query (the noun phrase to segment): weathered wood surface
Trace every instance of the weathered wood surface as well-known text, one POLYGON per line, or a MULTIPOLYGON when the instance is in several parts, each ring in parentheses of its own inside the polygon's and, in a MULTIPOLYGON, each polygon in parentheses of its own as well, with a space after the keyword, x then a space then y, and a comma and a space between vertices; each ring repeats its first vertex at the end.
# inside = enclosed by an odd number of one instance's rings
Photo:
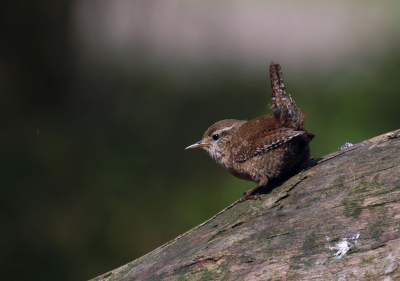
POLYGON ((363 142, 344 150, 332 153, 318 160, 316 165, 302 173, 291 178, 268 194, 261 196, 261 200, 247 201, 236 205, 220 213, 213 218, 142 257, 92 280, 260 280, 400 280, 400 138, 398 132, 393 132, 363 142))

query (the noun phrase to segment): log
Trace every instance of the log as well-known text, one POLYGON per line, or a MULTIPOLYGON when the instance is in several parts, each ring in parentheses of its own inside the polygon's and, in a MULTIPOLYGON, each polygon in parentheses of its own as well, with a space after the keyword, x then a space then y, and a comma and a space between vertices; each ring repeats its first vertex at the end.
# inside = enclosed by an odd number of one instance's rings
POLYGON ((234 203, 209 220, 149 253, 127 264, 92 280, 98 281, 159 280, 400 280, 400 129, 374 138, 333 153, 314 161, 314 166, 292 177, 269 193, 261 196, 261 200, 250 200, 243 203, 234 203))

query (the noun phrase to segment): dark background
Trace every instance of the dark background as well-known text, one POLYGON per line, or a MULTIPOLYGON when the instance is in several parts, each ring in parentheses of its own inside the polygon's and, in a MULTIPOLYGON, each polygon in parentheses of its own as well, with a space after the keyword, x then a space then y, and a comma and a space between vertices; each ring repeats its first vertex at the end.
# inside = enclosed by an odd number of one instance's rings
POLYGON ((399 128, 400 68, 398 3, 376 4, 359 2, 358 6, 342 3, 319 7, 317 2, 310 1, 309 7, 293 7, 295 2, 269 1, 273 8, 258 7, 259 2, 234 1, 234 10, 225 11, 230 3, 203 1, 193 6, 172 1, 169 5, 158 1, 111 1, 23 1, 2 1, 0 12, 0 133, 0 275, 2 280, 81 280, 93 278, 141 256, 206 220, 237 199, 255 184, 236 179, 218 165, 202 150, 183 151, 185 147, 199 140, 206 129, 216 121, 227 118, 250 119, 269 113, 269 85, 268 68, 271 61, 281 64, 287 90, 308 116, 307 129, 316 135, 311 144, 312 156, 319 157, 334 151, 345 142, 358 142, 399 128), (179 28, 198 27, 187 34, 179 28), (278 14, 282 10, 289 14, 278 14))

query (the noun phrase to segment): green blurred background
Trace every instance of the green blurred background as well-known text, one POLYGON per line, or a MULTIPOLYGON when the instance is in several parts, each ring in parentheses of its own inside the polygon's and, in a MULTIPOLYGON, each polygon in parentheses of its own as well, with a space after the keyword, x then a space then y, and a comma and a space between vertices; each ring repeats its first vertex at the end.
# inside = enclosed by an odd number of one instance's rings
POLYGON ((400 80, 400 3, 396 1, 213 1, 133 1, 123 0, 47 1, 2 1, 0 12, 0 104, 1 108, 0 185, 0 275, 2 280, 81 280, 93 278, 141 256, 206 220, 235 200, 255 184, 236 179, 216 163, 202 150, 184 151, 185 147, 199 140, 206 129, 216 121, 227 118, 250 119, 268 113, 269 85, 268 69, 271 61, 281 64, 287 90, 308 116, 307 129, 316 135, 311 144, 312 156, 319 157, 334 151, 345 142, 358 142, 399 128, 400 80))

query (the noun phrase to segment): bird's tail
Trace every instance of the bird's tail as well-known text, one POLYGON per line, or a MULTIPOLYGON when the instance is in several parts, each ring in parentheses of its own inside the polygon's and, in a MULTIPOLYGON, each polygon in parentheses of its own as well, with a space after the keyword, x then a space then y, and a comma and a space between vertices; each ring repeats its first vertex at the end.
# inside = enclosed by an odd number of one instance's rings
POLYGON ((282 77, 282 73, 280 65, 278 64, 271 63, 270 67, 271 93, 271 109, 273 110, 274 116, 283 126, 291 128, 295 130, 304 130, 304 126, 306 119, 305 114, 298 109, 294 101, 291 97, 290 94, 286 94, 285 88, 282 77))

